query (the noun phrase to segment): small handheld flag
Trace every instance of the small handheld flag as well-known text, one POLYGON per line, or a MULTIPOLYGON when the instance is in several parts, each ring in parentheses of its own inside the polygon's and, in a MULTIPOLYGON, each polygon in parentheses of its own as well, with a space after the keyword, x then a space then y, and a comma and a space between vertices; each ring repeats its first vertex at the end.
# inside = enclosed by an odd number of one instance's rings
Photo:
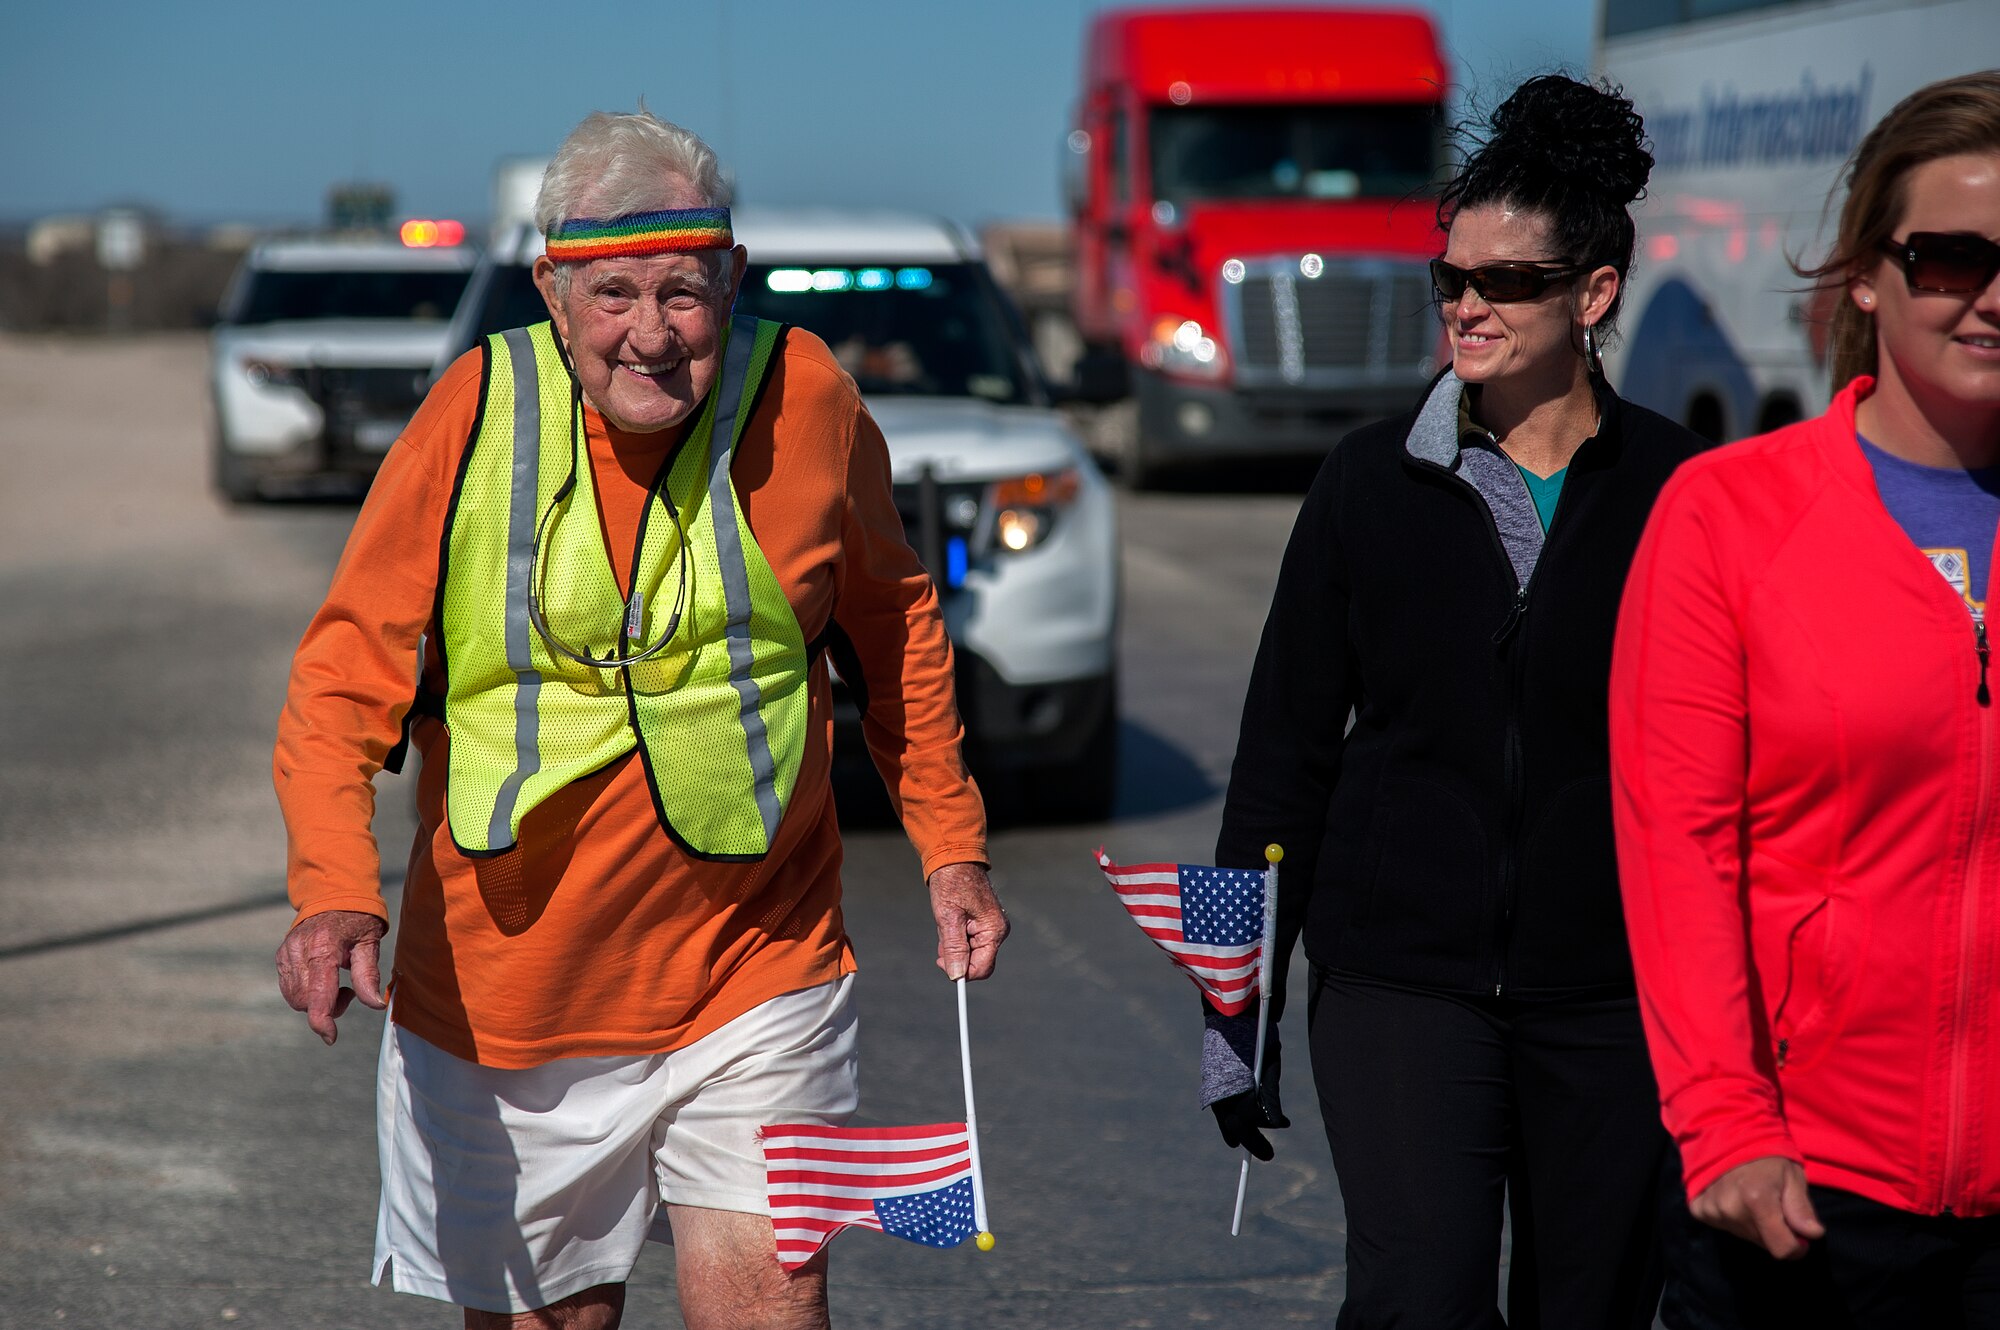
POLYGON ((965 978, 956 981, 966 1121, 893 1128, 856 1128, 809 1124, 769 1125, 760 1133, 767 1164, 768 1194, 779 1261, 789 1271, 812 1258, 841 1228, 865 1227, 933 1247, 956 1247, 972 1236, 979 1251, 992 1251, 996 1241, 988 1226, 971 1072, 965 978))
MULTIPOLYGON (((1238 1015, 1258 1000, 1258 1023, 1251 1082, 1261 1088, 1275 932, 1278 863, 1284 857, 1281 847, 1273 843, 1265 848, 1266 869, 1260 871, 1165 863, 1117 866, 1100 847, 1095 856, 1102 872, 1135 922, 1190 976, 1216 1009, 1226 1015, 1238 1015)), ((1247 1146, 1238 1182, 1231 1234, 1239 1233, 1250 1158, 1247 1146)))
POLYGON ((774 1233, 780 1262, 789 1270, 804 1264, 843 1227, 865 1227, 934 1247, 955 1247, 976 1233, 972 1162, 968 1129, 963 1122, 908 1127, 858 1128, 805 1125, 766 1126, 762 1133, 774 1233))
POLYGON ((1260 958, 1264 950, 1267 872, 1167 863, 1116 865, 1100 847, 1096 854, 1098 865, 1132 919, 1200 986, 1216 1009, 1230 1016, 1244 1011, 1260 991, 1260 958))

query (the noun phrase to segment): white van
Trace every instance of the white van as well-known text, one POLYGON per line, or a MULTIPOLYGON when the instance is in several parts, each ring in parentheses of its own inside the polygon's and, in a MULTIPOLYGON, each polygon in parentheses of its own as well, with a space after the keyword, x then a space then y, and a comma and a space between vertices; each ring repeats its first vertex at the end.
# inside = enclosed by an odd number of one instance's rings
MULTIPOLYGON (((742 209, 734 215, 734 234, 751 258, 736 310, 804 327, 822 337, 856 380, 890 447, 895 495, 909 539, 935 577, 957 655, 959 697, 974 771, 993 792, 1039 816, 1100 821, 1112 811, 1117 769, 1118 544, 1113 496, 1102 474, 1052 401, 1018 315, 991 278, 972 237, 946 222, 902 214, 742 209)), ((548 317, 529 273, 543 239, 527 224, 495 237, 473 275, 436 369, 493 332, 548 317)), ((853 705, 842 696, 838 757, 863 756, 853 705)))

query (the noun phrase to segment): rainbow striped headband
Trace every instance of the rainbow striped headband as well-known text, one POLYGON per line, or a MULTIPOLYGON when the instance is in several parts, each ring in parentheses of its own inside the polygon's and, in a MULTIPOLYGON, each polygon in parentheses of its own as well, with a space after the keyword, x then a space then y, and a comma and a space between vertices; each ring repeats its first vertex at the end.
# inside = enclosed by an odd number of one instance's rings
POLYGON ((732 248, 733 239, 729 209, 718 207, 635 212, 608 219, 573 218, 560 223, 546 238, 546 254, 556 261, 585 261, 602 258, 643 256, 732 248))

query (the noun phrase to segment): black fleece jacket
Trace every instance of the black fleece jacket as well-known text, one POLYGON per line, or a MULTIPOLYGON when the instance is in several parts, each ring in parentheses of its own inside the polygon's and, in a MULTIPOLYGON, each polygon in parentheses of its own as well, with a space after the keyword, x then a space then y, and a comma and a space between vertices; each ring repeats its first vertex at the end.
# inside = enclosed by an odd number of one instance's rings
POLYGON ((1274 1006, 1282 1004, 1284 964, 1303 928, 1307 958, 1323 969, 1459 994, 1555 997, 1632 991, 1610 816, 1607 693, 1615 618, 1628 567, 1657 493, 1678 464, 1704 445, 1697 435, 1599 388, 1600 428, 1572 459, 1542 553, 1527 586, 1520 588, 1485 501, 1457 471, 1456 380, 1446 373, 1416 412, 1355 431, 1334 448, 1305 499, 1289 543, 1247 695, 1217 850, 1219 865, 1260 868, 1267 842, 1283 846, 1274 1006))

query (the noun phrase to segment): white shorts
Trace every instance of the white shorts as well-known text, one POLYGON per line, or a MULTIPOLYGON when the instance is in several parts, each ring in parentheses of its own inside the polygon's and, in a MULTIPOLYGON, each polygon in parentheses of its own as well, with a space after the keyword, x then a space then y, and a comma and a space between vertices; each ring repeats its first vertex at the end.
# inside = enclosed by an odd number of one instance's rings
POLYGON ((457 1058, 387 1023, 378 1066, 378 1143, 382 1184, 373 1272, 378 1285, 387 1270, 395 1289, 496 1313, 537 1309, 592 1286, 628 1279, 661 1203, 768 1215, 767 1175, 757 1132, 773 1122, 845 1123, 858 1107, 852 976, 771 999, 681 1050, 643 1057, 566 1058, 528 1069, 489 1069, 457 1058))

